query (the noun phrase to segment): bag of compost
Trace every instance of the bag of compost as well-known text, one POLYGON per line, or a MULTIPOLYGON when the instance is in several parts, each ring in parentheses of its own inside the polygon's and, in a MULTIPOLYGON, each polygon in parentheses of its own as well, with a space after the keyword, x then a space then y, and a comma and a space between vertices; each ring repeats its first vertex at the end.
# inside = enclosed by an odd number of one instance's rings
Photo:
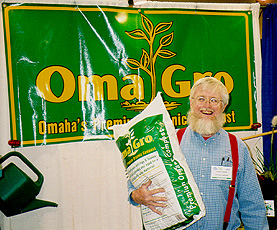
POLYGON ((141 205, 141 210, 143 223, 146 230, 175 229, 184 229, 198 220, 205 215, 205 208, 197 186, 189 169, 184 156, 181 151, 177 138, 174 126, 166 109, 159 92, 157 97, 138 115, 131 120, 127 124, 113 126, 114 136, 118 148, 122 154, 123 162, 129 179, 136 189, 151 179, 152 183, 149 187, 149 190, 160 188, 164 188, 165 192, 163 195, 167 197, 166 208, 158 208, 163 214, 159 215, 146 206, 141 205))

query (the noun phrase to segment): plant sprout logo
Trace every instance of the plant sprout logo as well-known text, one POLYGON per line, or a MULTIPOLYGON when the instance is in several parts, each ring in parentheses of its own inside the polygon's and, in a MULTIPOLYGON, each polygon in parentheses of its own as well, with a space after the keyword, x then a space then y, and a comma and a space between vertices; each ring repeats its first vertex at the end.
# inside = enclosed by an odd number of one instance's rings
POLYGON ((123 154, 124 158, 128 155, 130 157, 134 155, 138 152, 138 150, 134 150, 132 143, 133 139, 135 139, 134 132, 133 130, 129 130, 131 131, 125 135, 125 136, 123 137, 128 139, 128 142, 126 144, 127 148, 123 154))
MULTIPOLYGON (((139 60, 132 58, 127 58, 127 63, 128 67, 134 70, 140 69, 147 73, 150 77, 151 81, 151 96, 150 103, 155 98, 156 94, 156 88, 157 88, 155 64, 158 57, 168 59, 173 57, 177 54, 170 50, 163 48, 170 45, 173 40, 173 36, 174 32, 167 34, 160 38, 158 47, 155 51, 153 47, 156 35, 163 33, 169 30, 174 22, 163 22, 159 23, 154 27, 153 23, 146 16, 141 13, 141 19, 144 30, 140 29, 136 29, 132 31, 124 31, 128 36, 134 39, 146 40, 149 46, 149 52, 142 48, 142 54, 139 60)), ((127 101, 120 103, 122 107, 127 108, 127 110, 132 110, 139 111, 144 109, 148 104, 142 101, 131 103, 127 101)), ((173 102, 168 102, 164 102, 167 109, 170 110, 177 108, 180 104, 173 102)))
POLYGON ((133 129, 132 129, 122 137, 126 140, 128 141, 125 143, 125 148, 123 152, 122 153, 124 160, 127 156, 130 157, 136 155, 140 147, 141 147, 150 143, 154 141, 153 137, 150 135, 143 136, 139 138, 136 138, 133 129))

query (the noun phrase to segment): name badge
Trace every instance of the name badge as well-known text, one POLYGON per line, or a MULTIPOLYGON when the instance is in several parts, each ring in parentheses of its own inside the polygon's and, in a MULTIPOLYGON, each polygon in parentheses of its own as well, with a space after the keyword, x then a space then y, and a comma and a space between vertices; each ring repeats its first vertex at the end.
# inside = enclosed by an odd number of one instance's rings
POLYGON ((222 166, 211 166, 211 179, 222 180, 232 180, 232 167, 222 166))

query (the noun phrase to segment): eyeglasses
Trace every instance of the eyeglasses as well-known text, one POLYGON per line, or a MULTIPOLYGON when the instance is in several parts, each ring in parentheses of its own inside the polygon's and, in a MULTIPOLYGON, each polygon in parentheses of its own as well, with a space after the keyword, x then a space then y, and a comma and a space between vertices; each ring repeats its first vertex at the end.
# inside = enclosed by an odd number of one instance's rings
POLYGON ((218 106, 219 102, 223 102, 223 100, 221 100, 218 98, 213 97, 208 100, 204 97, 202 96, 200 96, 196 98, 192 97, 191 98, 196 100, 197 104, 201 106, 202 105, 203 105, 207 102, 209 102, 210 105, 214 107, 218 106))

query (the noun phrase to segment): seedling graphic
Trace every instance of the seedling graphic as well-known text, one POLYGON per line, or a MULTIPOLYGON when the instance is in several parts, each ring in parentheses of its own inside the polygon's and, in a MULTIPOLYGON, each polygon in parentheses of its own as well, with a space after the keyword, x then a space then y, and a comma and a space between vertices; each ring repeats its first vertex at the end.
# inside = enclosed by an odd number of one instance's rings
MULTIPOLYGON (((134 39, 146 40, 149 46, 149 52, 142 48, 142 53, 140 59, 138 60, 134 58, 128 58, 127 63, 128 67, 134 70, 138 70, 139 69, 145 71, 149 76, 151 80, 151 97, 150 102, 155 98, 156 94, 157 85, 155 65, 158 57, 168 59, 173 57, 177 54, 166 48, 163 48, 172 44, 174 31, 161 37, 159 41, 159 46, 155 51, 153 47, 156 35, 163 33, 169 30, 174 22, 161 22, 154 26, 150 19, 141 13, 141 19, 142 25, 144 30, 140 29, 136 29, 131 31, 124 31, 128 36, 134 39)), ((128 110, 133 110, 137 111, 142 110, 147 106, 147 103, 140 101, 136 103, 132 104, 127 101, 120 104, 128 110)), ((175 102, 164 102, 168 110, 175 109, 179 104, 175 102)))

